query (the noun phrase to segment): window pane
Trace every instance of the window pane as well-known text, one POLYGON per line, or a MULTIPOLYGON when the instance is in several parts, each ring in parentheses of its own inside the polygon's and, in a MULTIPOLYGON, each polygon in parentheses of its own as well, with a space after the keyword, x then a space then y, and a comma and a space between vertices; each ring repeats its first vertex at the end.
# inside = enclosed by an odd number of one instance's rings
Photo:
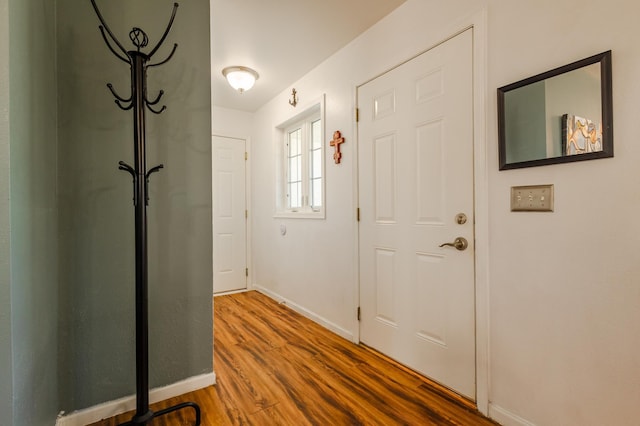
POLYGON ((321 150, 315 150, 311 152, 311 170, 310 177, 313 179, 322 177, 322 165, 321 150))
POLYGON ((312 181, 312 195, 311 206, 314 207, 321 207, 322 205, 322 180, 320 179, 315 179, 313 180, 312 181))
POLYGON ((288 177, 287 188, 289 208, 293 209, 302 207, 302 184, 302 156, 301 152, 302 134, 300 129, 297 130, 289 133, 289 155, 287 160, 288 162, 288 177))
POLYGON ((322 147, 321 132, 321 120, 317 120, 313 122, 312 123, 311 133, 312 135, 311 148, 314 149, 319 149, 322 147))
POLYGON ((301 180, 301 156, 300 155, 289 158, 288 171, 289 169, 288 176, 288 182, 292 182, 301 180))
POLYGON ((322 167, 322 143, 321 120, 318 119, 311 122, 310 158, 309 182, 310 200, 310 206, 313 208, 317 208, 321 207, 323 202, 322 197, 322 176, 323 172, 322 167))
POLYGON ((297 208, 301 207, 301 182, 295 182, 290 184, 289 185, 289 208, 297 208))
POLYGON ((289 139, 288 137, 289 145, 289 151, 288 155, 289 157, 301 154, 302 131, 300 128, 296 129, 296 130, 289 132, 289 139))

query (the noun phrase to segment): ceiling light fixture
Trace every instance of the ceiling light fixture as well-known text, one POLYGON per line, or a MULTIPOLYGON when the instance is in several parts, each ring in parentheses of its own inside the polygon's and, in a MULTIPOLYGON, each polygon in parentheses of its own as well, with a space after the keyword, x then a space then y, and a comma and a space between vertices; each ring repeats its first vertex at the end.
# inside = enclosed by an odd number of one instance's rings
POLYGON ((242 93, 252 88, 255 82, 259 77, 257 72, 250 68, 242 66, 231 66, 223 69, 222 73, 232 87, 242 93))

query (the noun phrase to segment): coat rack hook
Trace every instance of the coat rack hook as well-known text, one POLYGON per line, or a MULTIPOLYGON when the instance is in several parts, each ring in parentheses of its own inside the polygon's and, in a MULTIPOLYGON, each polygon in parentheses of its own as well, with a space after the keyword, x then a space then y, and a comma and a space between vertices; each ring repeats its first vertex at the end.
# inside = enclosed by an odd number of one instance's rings
POLYGON ((163 166, 165 165, 161 164, 150 169, 146 174, 146 179, 148 180, 151 174, 159 171, 165 167, 163 166))
POLYGON ((125 111, 132 109, 134 104, 133 103, 133 102, 131 103, 127 106, 123 106, 121 102, 117 99, 116 98, 115 102, 118 106, 121 109, 125 111))
POLYGON ((166 59, 160 62, 154 64, 150 64, 146 67, 148 68, 157 66, 162 65, 168 62, 173 56, 178 46, 177 42, 176 45, 175 43, 171 52, 166 59))
POLYGON ((116 97, 115 103, 117 104, 120 109, 124 110, 128 110, 132 108, 133 106, 133 97, 132 95, 129 99, 125 99, 117 94, 111 83, 108 83, 107 86, 110 90, 112 94, 116 97), (126 103, 131 103, 127 106, 123 106, 121 102, 126 103))
POLYGON ((112 52, 118 57, 126 62, 131 62, 125 59, 116 52, 110 44, 104 32, 105 30, 116 44, 123 54, 124 52, 124 56, 128 56, 126 50, 114 35, 106 23, 100 11, 95 2, 95 0, 91 0, 92 5, 97 16, 101 23, 100 30, 102 34, 105 41, 112 52))
POLYGON ((137 205, 137 199, 138 195, 136 190, 135 190, 138 178, 133 167, 123 161, 119 161, 119 165, 118 169, 121 170, 126 171, 131 174, 133 181, 133 201, 134 205, 137 205))
POLYGON ((175 18, 178 6, 179 6, 178 3, 174 3, 172 14, 166 29, 163 35, 157 44, 148 55, 149 58, 151 58, 163 43, 171 29, 172 26, 175 18))
POLYGON ((118 169, 121 170, 122 170, 129 172, 134 178, 136 174, 134 168, 125 162, 123 161, 119 161, 119 165, 118 169))
POLYGON ((105 33, 104 27, 101 25, 99 28, 101 32, 104 41, 107 46, 116 57, 127 63, 130 63, 130 60, 123 56, 118 53, 113 47, 109 41, 105 33))
POLYGON ((160 91, 157 97, 154 101, 148 101, 145 96, 144 100, 145 104, 150 111, 156 114, 159 114, 163 112, 166 108, 166 106, 164 106, 159 110, 154 110, 151 106, 158 104, 164 94, 164 90, 160 90, 160 91))
POLYGON ((149 205, 149 189, 148 191, 149 183, 149 178, 151 174, 159 171, 164 167, 163 163, 152 168, 146 173, 145 178, 145 189, 146 197, 145 201, 146 205, 149 205))
POLYGON ((148 101, 145 97, 145 101, 147 105, 156 105, 160 100, 164 94, 164 90, 160 90, 158 95, 156 99, 153 101, 148 101))
POLYGON ((108 83, 107 86, 110 90, 111 92, 114 96, 115 97, 122 102, 130 102, 132 101, 132 97, 131 97, 128 99, 126 99, 118 95, 113 87, 114 86, 110 83, 108 83))
POLYGON ((156 110, 154 109, 147 103, 146 105, 149 110, 153 113, 157 115, 161 114, 161 113, 167 109, 167 108, 164 104, 160 110, 156 110))

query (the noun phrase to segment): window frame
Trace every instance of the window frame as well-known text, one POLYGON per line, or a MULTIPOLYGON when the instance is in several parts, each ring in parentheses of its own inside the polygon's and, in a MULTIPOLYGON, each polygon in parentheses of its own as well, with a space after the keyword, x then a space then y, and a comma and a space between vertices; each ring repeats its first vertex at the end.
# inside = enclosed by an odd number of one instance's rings
POLYGON ((278 138, 279 154, 277 172, 276 208, 275 217, 305 218, 325 219, 326 199, 325 193, 326 183, 325 127, 324 108, 324 95, 318 100, 312 102, 310 106, 298 114, 276 127, 278 138), (302 202, 300 207, 290 207, 289 186, 290 182, 289 169, 289 134, 301 128, 302 143, 300 148, 301 162, 300 178, 302 183, 300 193, 302 202), (310 206, 313 195, 313 182, 314 178, 311 174, 313 167, 313 151, 320 154, 320 177, 321 181, 320 196, 322 201, 321 206, 310 206), (320 120, 319 131, 319 147, 313 149, 312 133, 313 124, 320 120))

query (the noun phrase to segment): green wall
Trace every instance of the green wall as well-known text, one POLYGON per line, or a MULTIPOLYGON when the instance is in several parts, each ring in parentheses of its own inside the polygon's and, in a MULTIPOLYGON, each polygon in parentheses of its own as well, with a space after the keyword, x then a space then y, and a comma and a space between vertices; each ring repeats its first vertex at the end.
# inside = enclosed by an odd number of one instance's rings
MULTIPOLYGON (((134 270, 134 230, 131 177, 117 168, 119 159, 133 164, 132 111, 120 111, 106 86, 109 81, 121 96, 128 97, 130 92, 130 70, 127 64, 114 57, 105 45, 98 29, 99 23, 89 1, 57 0, 58 110, 59 278, 60 347, 59 358, 60 409, 69 412, 135 393, 134 270)), ((150 386, 157 387, 212 371, 211 158, 210 135, 211 131, 209 35, 209 0, 191 0, 180 4, 174 26, 166 44, 154 57, 158 62, 167 56, 174 42, 180 46, 170 63, 148 71, 148 97, 153 99, 161 88, 166 92, 162 102, 168 109, 159 116, 147 113, 148 168, 162 162, 166 168, 152 176, 150 185, 149 234, 150 386)), ((127 32, 134 26, 143 28, 149 36, 149 45, 154 46, 163 32, 171 13, 173 2, 165 0, 115 1, 98 1, 105 20, 126 48, 132 48, 127 32)))
POLYGON ((507 141, 506 162, 510 163, 528 161, 537 159, 546 158, 545 87, 544 82, 538 82, 505 93, 505 115, 510 118, 505 123, 505 137, 507 141))
POLYGON ((55 29, 55 3, 48 0, 11 0, 9 4, 10 40, 9 52, 10 88, 9 104, 10 118, 10 135, 11 289, 11 316, 13 395, 13 425, 50 425, 58 410, 57 388, 58 310, 57 263, 56 132, 55 29))
MULTIPOLYGON (((113 57, 103 43, 89 0, 0 0, 0 422, 3 426, 52 425, 59 411, 70 412, 135 393, 133 213, 130 177, 117 169, 117 160, 133 161, 131 112, 119 111, 104 83, 111 81, 123 96, 129 91, 129 66, 113 57)), ((209 0, 193 0, 181 5, 166 48, 158 52, 156 59, 164 59, 174 41, 181 44, 172 62, 149 71, 149 97, 164 89, 167 111, 160 116, 148 115, 148 165, 164 163, 166 168, 152 179, 149 213, 150 333, 150 385, 156 387, 212 371, 210 86, 209 65, 209 0)), ((147 0, 141 1, 101 1, 104 14, 123 41, 128 41, 128 29, 135 25, 148 31, 151 44, 158 40, 171 13, 172 1, 147 0)))
POLYGON ((10 154, 9 119, 9 37, 8 0, 0 0, 0 412, 9 426, 13 424, 13 397, 11 323, 11 285, 10 262, 10 154))

